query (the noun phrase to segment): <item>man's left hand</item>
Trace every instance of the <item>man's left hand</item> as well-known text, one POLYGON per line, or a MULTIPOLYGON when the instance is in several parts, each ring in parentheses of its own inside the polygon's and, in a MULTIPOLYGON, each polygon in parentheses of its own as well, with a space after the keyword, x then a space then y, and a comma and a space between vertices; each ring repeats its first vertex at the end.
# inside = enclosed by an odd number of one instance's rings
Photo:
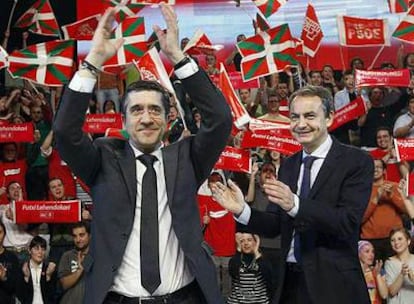
POLYGON ((275 179, 267 179, 263 187, 268 197, 269 201, 278 205, 284 210, 288 212, 294 207, 294 195, 288 186, 282 182, 275 179))

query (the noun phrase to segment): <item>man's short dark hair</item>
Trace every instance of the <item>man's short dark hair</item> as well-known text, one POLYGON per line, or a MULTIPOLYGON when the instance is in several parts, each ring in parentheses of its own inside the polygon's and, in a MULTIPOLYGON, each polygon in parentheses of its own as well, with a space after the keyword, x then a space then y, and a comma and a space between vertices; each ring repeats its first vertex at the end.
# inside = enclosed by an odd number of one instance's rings
POLYGON ((122 113, 126 116, 126 109, 127 109, 129 93, 133 92, 150 91, 155 91, 161 93, 162 97, 161 99, 165 112, 165 116, 167 116, 169 112, 170 108, 170 93, 161 85, 156 81, 137 80, 139 81, 134 82, 127 86, 126 90, 124 94, 121 102, 122 108, 122 113))
POLYGON ((15 180, 13 180, 9 182, 6 187, 6 192, 8 193, 10 189, 11 185, 16 184, 17 184, 21 187, 23 186, 20 184, 21 183, 15 180))
POLYGON ((59 177, 53 177, 49 179, 48 183, 48 187, 50 187, 50 183, 53 181, 58 180, 64 185, 63 180, 59 177))
POLYGON ((301 97, 318 97, 321 99, 322 103, 322 107, 326 117, 330 117, 328 116, 335 110, 334 107, 334 103, 332 95, 331 91, 330 93, 325 87, 319 86, 308 85, 304 87, 303 87, 296 91, 290 96, 289 101, 289 110, 291 110, 292 104, 292 103, 296 97, 300 96, 301 97))
POLYGON ((392 136, 392 132, 391 128, 390 128, 386 126, 381 126, 376 129, 376 134, 377 134, 381 131, 385 131, 391 136, 392 136))
POLYGON ((315 74, 317 74, 321 75, 322 74, 321 71, 317 70, 312 70, 309 72, 309 76, 311 77, 315 74))
POLYGON ((85 228, 85 230, 89 235, 90 233, 90 223, 87 221, 81 221, 79 222, 73 223, 71 226, 71 231, 73 232, 74 229, 79 228, 85 228))
POLYGON ((45 239, 39 236, 34 236, 29 245, 29 249, 31 249, 37 246, 39 246, 44 249, 48 248, 47 247, 47 243, 45 239))

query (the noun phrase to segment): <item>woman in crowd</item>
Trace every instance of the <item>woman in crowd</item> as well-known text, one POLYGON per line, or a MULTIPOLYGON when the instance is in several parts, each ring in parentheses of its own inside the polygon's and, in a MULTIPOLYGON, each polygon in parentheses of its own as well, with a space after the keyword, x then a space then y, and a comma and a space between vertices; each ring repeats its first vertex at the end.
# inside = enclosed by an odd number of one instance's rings
POLYGON ((53 297, 56 285, 56 264, 51 262, 47 262, 46 257, 46 251, 47 245, 46 240, 39 236, 34 236, 29 246, 30 257, 29 261, 25 262, 22 267, 21 273, 18 279, 17 288, 17 297, 22 304, 30 304, 37 303, 50 304, 54 303, 53 297))
POLYGON ((388 295, 388 289, 385 281, 385 277, 382 273, 382 267, 383 263, 382 260, 378 260, 374 261, 375 254, 373 245, 368 241, 359 241, 358 246, 358 250, 359 258, 368 290, 371 302, 371 304, 382 304, 382 299, 386 299, 388 295))
POLYGON ((272 288, 272 271, 270 263, 262 258, 262 256, 259 251, 260 240, 258 236, 250 233, 240 233, 237 238, 240 250, 231 259, 229 263, 229 270, 232 281, 231 293, 227 300, 227 304, 263 304, 270 303, 272 288))
POLYGON ((414 301, 414 255, 410 253, 409 248, 411 241, 410 233, 404 228, 395 228, 390 233, 390 240, 392 248, 395 253, 395 255, 391 257, 385 262, 386 282, 388 286, 389 293, 388 304, 412 304, 414 301))

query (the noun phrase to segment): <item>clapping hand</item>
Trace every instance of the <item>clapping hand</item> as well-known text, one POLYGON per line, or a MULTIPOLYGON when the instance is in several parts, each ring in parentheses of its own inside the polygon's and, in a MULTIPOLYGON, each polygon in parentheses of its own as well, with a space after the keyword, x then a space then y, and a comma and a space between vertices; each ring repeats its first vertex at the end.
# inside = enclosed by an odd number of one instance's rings
POLYGON ((241 214, 244 208, 244 197, 242 192, 238 186, 231 180, 228 180, 228 188, 223 184, 219 182, 213 183, 212 188, 213 198, 224 208, 228 210, 237 216, 241 214))

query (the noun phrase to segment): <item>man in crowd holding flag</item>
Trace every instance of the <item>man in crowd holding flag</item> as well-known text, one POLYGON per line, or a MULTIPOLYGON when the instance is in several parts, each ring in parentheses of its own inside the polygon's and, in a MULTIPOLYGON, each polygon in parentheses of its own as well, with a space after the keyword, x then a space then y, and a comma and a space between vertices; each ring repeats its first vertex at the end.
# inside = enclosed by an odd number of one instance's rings
POLYGON ((164 147, 161 140, 165 132, 169 110, 169 96, 166 90, 156 81, 139 81, 131 84, 126 90, 123 102, 124 122, 130 141, 106 138, 99 139, 93 142, 82 130, 89 99, 101 66, 122 46, 122 39, 110 40, 111 28, 115 13, 114 9, 108 9, 101 19, 95 32, 91 49, 63 95, 54 126, 58 149, 62 157, 71 167, 76 175, 82 178, 91 189, 94 202, 94 219, 92 223, 92 233, 91 256, 86 256, 83 264, 86 281, 85 303, 91 304, 136 303, 204 303, 219 304, 224 302, 217 283, 214 265, 204 246, 197 205, 195 200, 198 187, 208 176, 226 144, 231 128, 231 114, 222 94, 217 90, 208 77, 179 47, 177 17, 171 6, 161 3, 160 8, 167 26, 165 33, 159 26, 153 26, 162 51, 174 66, 176 76, 181 80, 186 91, 203 117, 198 134, 164 147))

